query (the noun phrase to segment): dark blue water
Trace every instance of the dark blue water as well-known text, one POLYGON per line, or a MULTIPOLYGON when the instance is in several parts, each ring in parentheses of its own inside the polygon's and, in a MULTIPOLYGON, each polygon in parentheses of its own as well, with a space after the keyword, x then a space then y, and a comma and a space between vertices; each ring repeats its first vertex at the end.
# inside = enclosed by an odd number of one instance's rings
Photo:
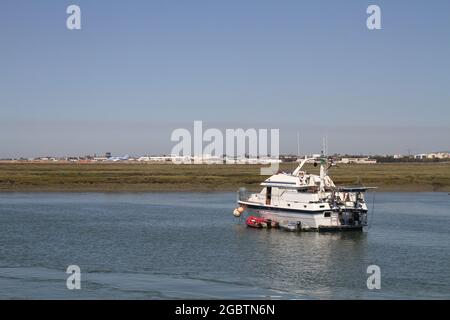
POLYGON ((36 299, 59 298, 114 298, 147 299, 183 298, 288 299, 371 299, 450 298, 450 196, 444 193, 377 193, 370 229, 363 233, 320 234, 316 233, 291 233, 278 230, 261 230, 249 229, 232 216, 236 198, 235 193, 150 193, 128 194, 76 193, 2 193, 0 197, 0 298, 31 298, 36 299), (66 286, 66 267, 75 264, 81 268, 81 290, 68 290, 66 286), (366 283, 368 266, 374 264, 381 268, 381 290, 368 290, 366 283))

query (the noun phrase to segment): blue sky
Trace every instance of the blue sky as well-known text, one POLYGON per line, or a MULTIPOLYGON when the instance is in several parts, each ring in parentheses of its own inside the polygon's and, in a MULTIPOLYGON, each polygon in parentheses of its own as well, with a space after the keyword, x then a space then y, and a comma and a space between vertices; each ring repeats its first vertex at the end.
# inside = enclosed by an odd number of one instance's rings
POLYGON ((297 152, 297 131, 302 135, 302 149, 306 152, 319 152, 323 135, 328 135, 329 152, 369 153, 416 153, 450 149, 450 1, 277 1, 273 0, 181 1, 9 1, 2 1, 0 19, 0 157, 90 154, 110 151, 116 154, 169 153, 174 143, 170 141, 171 130, 180 127, 192 129, 194 120, 203 120, 205 127, 232 128, 280 128, 281 152, 297 152), (82 31, 69 31, 66 27, 66 7, 71 4, 80 5, 82 14, 82 31), (379 4, 382 15, 382 30, 371 31, 366 28, 366 9, 369 4, 379 4))

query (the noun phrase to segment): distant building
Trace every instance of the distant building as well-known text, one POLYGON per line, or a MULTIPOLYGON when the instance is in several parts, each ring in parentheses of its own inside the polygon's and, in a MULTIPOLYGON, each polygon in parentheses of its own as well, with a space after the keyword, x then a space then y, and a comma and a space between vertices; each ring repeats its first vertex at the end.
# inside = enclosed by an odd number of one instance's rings
POLYGON ((438 152, 436 153, 420 154, 414 155, 414 159, 421 160, 427 159, 431 160, 436 159, 450 159, 450 153, 444 152, 438 152))
POLYGON ((414 159, 419 160, 425 159, 427 158, 427 154, 416 154, 418 155, 414 155, 414 159))
POLYGON ((343 158, 337 163, 350 164, 376 164, 377 162, 377 160, 375 159, 371 159, 367 157, 363 157, 365 158, 343 158))
POLYGON ((449 159, 450 157, 450 153, 444 152, 440 152, 436 153, 436 158, 441 159, 449 159))

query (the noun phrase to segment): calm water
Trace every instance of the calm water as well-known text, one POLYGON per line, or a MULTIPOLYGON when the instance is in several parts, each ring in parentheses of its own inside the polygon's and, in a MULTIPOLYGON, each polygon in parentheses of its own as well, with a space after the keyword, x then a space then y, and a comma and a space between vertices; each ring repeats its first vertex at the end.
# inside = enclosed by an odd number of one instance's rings
POLYGON ((232 193, 159 193, 137 194, 63 193, 2 193, 0 197, 0 298, 31 298, 35 299, 58 298, 129 298, 134 299, 201 298, 335 299, 366 298, 374 299, 395 298, 450 298, 450 196, 444 193, 376 193, 375 210, 370 229, 363 233, 320 234, 314 233, 291 233, 278 230, 259 230, 249 229, 232 216, 236 195, 232 193), (81 266, 82 290, 67 290, 65 269, 72 264, 81 266), (374 263, 381 268, 381 290, 368 290, 366 268, 374 263))

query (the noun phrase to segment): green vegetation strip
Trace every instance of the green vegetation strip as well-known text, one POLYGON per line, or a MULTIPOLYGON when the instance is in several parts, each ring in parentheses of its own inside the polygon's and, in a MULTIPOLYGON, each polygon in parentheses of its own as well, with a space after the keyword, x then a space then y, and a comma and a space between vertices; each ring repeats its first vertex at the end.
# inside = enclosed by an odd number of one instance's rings
MULTIPOLYGON (((0 163, 0 191, 95 191, 110 192, 179 191, 235 191, 240 187, 246 187, 252 190, 260 190, 259 183, 267 177, 259 175, 260 165, 188 165, 137 163, 103 163, 93 164, 59 163, 0 163)), ((392 164, 360 165, 339 165, 330 169, 330 174, 337 185, 354 185, 377 186, 383 191, 450 191, 450 163, 394 163, 392 164)), ((295 168, 295 164, 281 164, 281 169, 285 171, 291 171, 295 168)), ((317 169, 311 166, 306 168, 308 172, 317 173, 317 169)))

